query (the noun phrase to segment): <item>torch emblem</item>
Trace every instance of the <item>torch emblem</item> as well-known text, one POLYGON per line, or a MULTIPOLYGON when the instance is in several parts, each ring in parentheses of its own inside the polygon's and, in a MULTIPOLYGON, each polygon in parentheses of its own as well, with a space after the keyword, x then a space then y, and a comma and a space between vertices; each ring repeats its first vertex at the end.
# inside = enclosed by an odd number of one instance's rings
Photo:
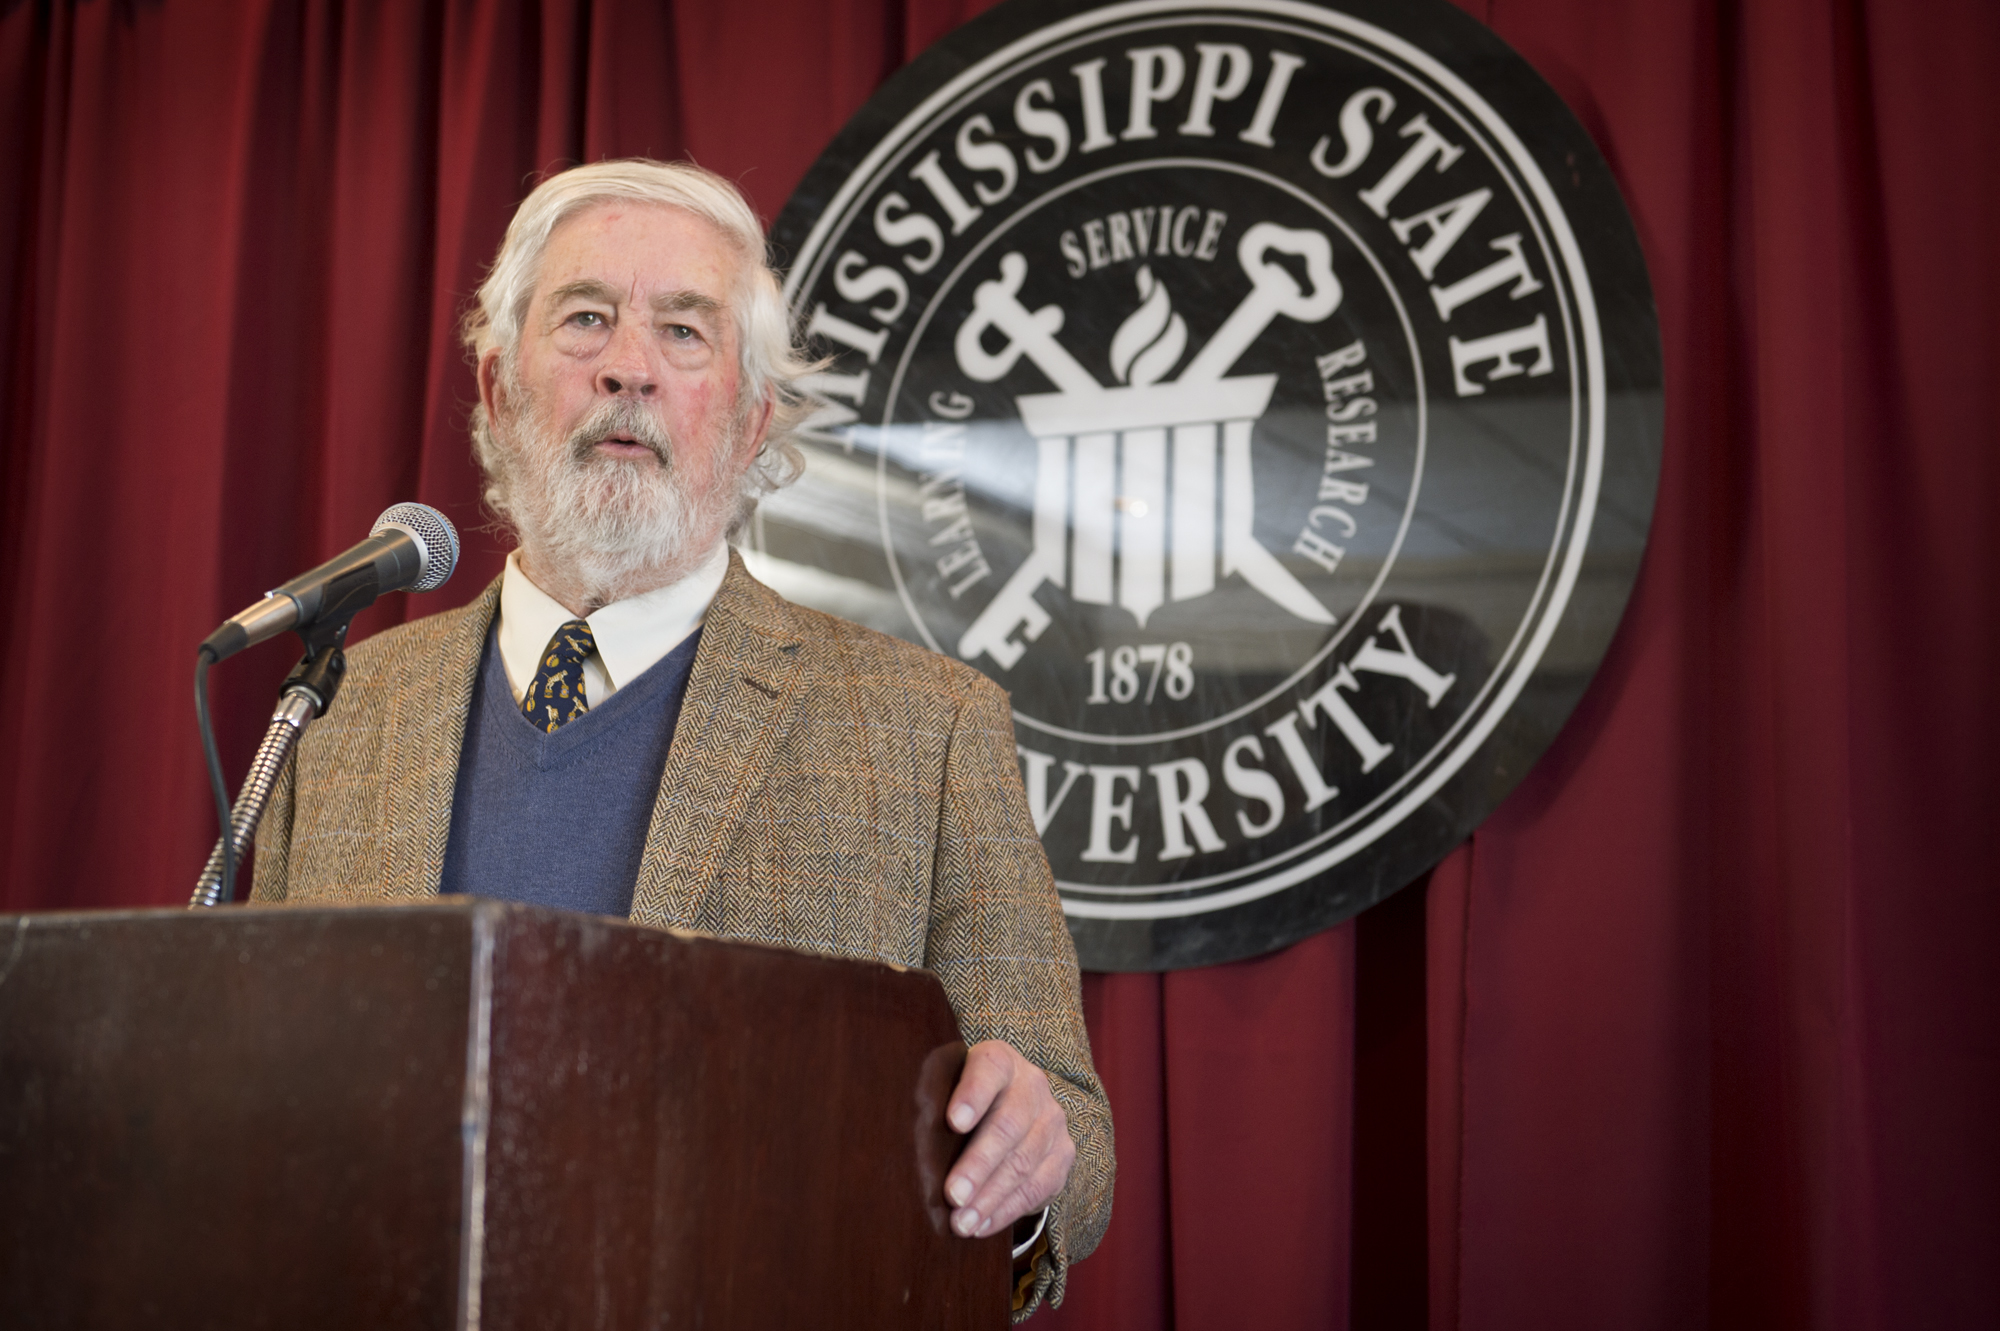
POLYGON ((1277 316, 1312 324, 1332 315, 1342 297, 1325 234, 1265 222, 1246 230, 1236 254, 1252 289, 1174 381, 1160 382, 1185 351, 1188 333, 1163 284, 1143 267, 1138 274, 1140 305, 1114 334, 1109 354, 1118 385, 1104 387, 1056 339, 1065 319, 1058 305, 1030 311, 1018 299, 1028 267, 1019 252, 1002 257, 999 278, 981 283, 954 347, 960 371, 980 382, 996 382, 1025 355, 1058 389, 1019 397, 1016 407, 1038 443, 1030 554, 964 633, 957 650, 966 661, 985 653, 1002 669, 1011 668, 1051 621, 1035 595, 1044 584, 1065 590, 1078 603, 1121 606, 1141 625, 1167 600, 1186 601, 1214 591, 1218 577, 1236 576, 1284 610, 1309 623, 1331 625, 1335 618, 1253 535, 1252 430, 1272 397, 1276 375, 1225 375, 1277 316), (1308 280, 1304 287, 1273 251, 1301 259, 1308 280))

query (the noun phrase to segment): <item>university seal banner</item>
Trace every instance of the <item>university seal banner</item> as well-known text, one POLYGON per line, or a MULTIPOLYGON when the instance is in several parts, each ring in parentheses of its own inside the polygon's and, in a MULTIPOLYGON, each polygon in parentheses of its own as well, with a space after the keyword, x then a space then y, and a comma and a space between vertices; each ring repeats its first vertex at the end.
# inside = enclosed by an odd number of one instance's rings
POLYGON ((1011 0, 941 42, 891 81, 840 134, 800 187, 773 233, 793 310, 821 356, 805 479, 765 503, 748 542, 756 569, 784 592, 970 662, 1011 693, 1023 780, 1086 968, 1165 969, 1255 955, 1342 920, 1419 876, 1471 832, 1550 743, 1603 654, 1635 577, 1652 510, 1661 410, 1657 328, 1643 261, 1618 192, 1590 140, 1554 93, 1491 33, 1440 0, 1322 7, 1283 0, 1143 0, 1088 10, 1011 0))

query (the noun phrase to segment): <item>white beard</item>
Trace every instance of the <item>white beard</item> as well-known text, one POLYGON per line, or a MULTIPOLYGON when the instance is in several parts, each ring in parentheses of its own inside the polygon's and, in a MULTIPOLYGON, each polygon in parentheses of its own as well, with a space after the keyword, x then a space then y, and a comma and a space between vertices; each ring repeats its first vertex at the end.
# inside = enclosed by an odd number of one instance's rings
MULTIPOLYGON (((590 605, 600 605, 679 580, 706 560, 723 538, 739 504, 740 477, 720 473, 707 493, 689 493, 674 459, 674 446, 655 416, 633 399, 612 397, 601 404, 564 439, 539 404, 532 403, 508 420, 489 423, 492 437, 480 451, 488 472, 487 500, 512 524, 541 581, 566 583, 590 605), (595 445, 614 435, 625 435, 652 450, 654 458, 622 459, 599 455, 595 445)), ((733 451, 727 438, 718 446, 722 457, 733 451)))

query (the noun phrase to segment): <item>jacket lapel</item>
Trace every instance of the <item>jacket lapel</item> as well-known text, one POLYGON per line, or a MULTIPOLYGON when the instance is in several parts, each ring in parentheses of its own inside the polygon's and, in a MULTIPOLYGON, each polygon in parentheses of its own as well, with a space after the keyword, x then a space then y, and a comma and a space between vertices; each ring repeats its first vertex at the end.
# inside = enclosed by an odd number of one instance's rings
POLYGON ((702 636, 647 835, 631 913, 632 921, 662 927, 691 925, 716 875, 718 860, 763 783, 790 726, 803 676, 798 626, 784 601, 749 575, 739 554, 731 549, 729 571, 703 622, 702 636))
POLYGON ((391 699, 385 735, 386 795, 383 887, 392 899, 417 899, 438 894, 466 725, 486 637, 498 605, 500 581, 496 578, 446 631, 438 650, 391 699))

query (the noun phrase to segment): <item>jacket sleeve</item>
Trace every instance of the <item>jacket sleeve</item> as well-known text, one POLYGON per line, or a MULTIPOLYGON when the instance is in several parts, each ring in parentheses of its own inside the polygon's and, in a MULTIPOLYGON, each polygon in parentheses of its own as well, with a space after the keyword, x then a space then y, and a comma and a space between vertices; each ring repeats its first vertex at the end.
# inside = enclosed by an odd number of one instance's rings
POLYGON ((1044 1299, 1061 1302, 1069 1264, 1093 1251, 1109 1222, 1115 1167, 1109 1103, 1094 1068, 1082 1013, 1077 962, 1044 851, 1033 826, 1019 774, 1011 712, 1005 692, 969 670, 970 681, 950 736, 932 882, 932 906, 926 965, 940 976, 968 1042, 1004 1039, 1048 1074, 1053 1093, 1065 1113, 1077 1156, 1068 1183, 1050 1207, 1046 1247, 1016 1321, 1032 1313, 1044 1299))

